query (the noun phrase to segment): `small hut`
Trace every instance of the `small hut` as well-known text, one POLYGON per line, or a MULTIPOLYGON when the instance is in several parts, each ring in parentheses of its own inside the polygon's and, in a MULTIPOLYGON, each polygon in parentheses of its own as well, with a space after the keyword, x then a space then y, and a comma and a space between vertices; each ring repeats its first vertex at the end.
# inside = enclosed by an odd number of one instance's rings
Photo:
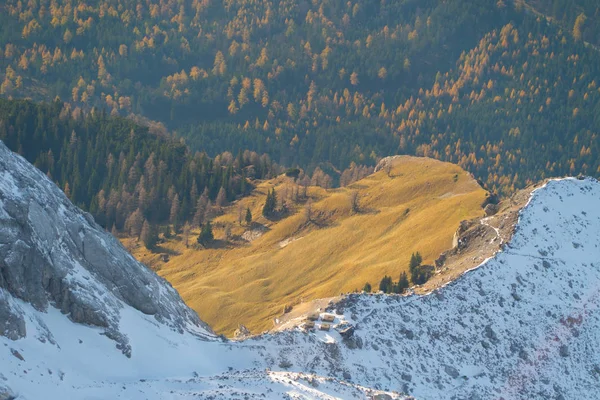
POLYGON ((315 325, 315 322, 306 320, 308 321, 304 321, 303 326, 305 330, 310 330, 314 329, 315 325))
POLYGON ((319 314, 317 313, 312 313, 307 316, 307 320, 312 321, 317 321, 319 318, 319 314))
POLYGON ((331 327, 332 326, 328 323, 322 323, 319 328, 320 330, 325 331, 329 331, 331 327))
POLYGON ((330 322, 334 322, 335 318, 335 316, 331 314, 324 314, 321 318, 322 321, 332 323, 330 322))

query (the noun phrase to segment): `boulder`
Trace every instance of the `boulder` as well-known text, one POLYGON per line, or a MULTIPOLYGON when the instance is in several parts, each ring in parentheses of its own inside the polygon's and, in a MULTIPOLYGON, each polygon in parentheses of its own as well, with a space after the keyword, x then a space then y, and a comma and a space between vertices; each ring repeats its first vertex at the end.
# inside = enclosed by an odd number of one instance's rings
POLYGON ((251 334, 250 330, 246 327, 244 325, 240 324, 234 333, 234 339, 239 340, 247 338, 251 336, 251 334))
POLYGON ((499 206, 496 204, 490 204, 492 203, 485 205, 484 211, 486 215, 487 216, 491 216, 496 214, 499 210, 499 206))

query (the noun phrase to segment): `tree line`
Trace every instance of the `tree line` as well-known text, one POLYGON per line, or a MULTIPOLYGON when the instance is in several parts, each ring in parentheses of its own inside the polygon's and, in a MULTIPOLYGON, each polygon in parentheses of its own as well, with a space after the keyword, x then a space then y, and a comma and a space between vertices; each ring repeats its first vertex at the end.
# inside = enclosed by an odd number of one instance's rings
POLYGON ((249 192, 252 186, 249 180, 268 178, 281 172, 280 167, 267 156, 248 151, 240 152, 235 156, 227 152, 210 159, 205 153, 192 153, 184 143, 167 136, 153 134, 146 128, 124 118, 111 116, 102 110, 74 116, 69 105, 58 101, 38 104, 28 101, 12 101, 0 99, 0 138, 9 148, 23 156, 41 170, 60 187, 75 204, 90 212, 101 225, 114 231, 145 238, 150 247, 157 236, 156 225, 168 224, 178 232, 186 221, 199 227, 216 215, 229 202, 249 192))
MULTIPOLYGON (((530 3, 554 19, 552 23, 532 12, 524 1, 474 0, 468 2, 429 0, 419 2, 366 0, 264 1, 233 0, 225 2, 192 1, 183 3, 167 0, 159 4, 129 0, 53 3, 6 0, 0 20, 0 94, 4 96, 27 96, 37 99, 53 99, 57 96, 71 104, 72 112, 106 107, 108 114, 144 116, 157 121, 186 140, 189 146, 214 158, 227 151, 236 154, 248 150, 267 155, 280 165, 299 166, 311 174, 319 167, 333 180, 322 185, 344 184, 349 178, 339 173, 353 165, 363 168, 373 167, 380 158, 394 153, 423 155, 458 163, 495 191, 506 194, 533 181, 550 176, 582 173, 599 176, 598 137, 600 127, 599 52, 584 42, 597 43, 599 6, 592 0, 537 0, 530 3)), ((219 188, 210 188, 213 202, 219 188)))

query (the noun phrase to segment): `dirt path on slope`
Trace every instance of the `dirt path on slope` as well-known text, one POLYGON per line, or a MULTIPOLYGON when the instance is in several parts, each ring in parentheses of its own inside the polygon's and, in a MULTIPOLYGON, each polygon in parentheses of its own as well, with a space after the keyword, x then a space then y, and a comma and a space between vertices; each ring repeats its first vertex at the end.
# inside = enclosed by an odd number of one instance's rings
POLYGON ((503 200, 498 205, 498 211, 493 215, 470 221, 463 221, 456 234, 456 246, 452 249, 441 254, 436 263, 436 273, 426 284, 414 288, 415 293, 422 294, 428 293, 453 281, 466 272, 479 266, 487 259, 493 257, 512 238, 519 215, 520 210, 527 204, 534 190, 544 185, 546 181, 530 186, 515 193, 511 198, 503 200))

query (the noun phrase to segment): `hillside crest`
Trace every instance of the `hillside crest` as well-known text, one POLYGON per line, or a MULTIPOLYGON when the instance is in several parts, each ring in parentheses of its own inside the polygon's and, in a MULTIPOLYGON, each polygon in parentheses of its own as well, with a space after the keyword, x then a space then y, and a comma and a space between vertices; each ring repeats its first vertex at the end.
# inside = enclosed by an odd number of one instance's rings
POLYGON ((257 181, 255 190, 247 196, 225 208, 222 215, 214 218, 212 224, 216 241, 205 249, 194 244, 199 230, 193 230, 186 245, 182 234, 167 240, 159 246, 161 254, 151 253, 130 238, 123 241, 135 256, 171 282, 192 308, 217 331, 230 335, 241 323, 255 333, 273 328, 285 308, 299 307, 312 300, 326 298, 361 289, 368 282, 375 288, 386 274, 397 280, 400 273, 407 270, 411 254, 418 251, 422 254, 425 263, 433 264, 441 252, 451 248, 454 234, 462 221, 482 216, 488 195, 469 174, 456 165, 421 157, 403 156, 391 158, 393 167, 373 174, 344 188, 328 189, 312 186, 304 187, 285 175, 266 181, 257 181), (261 215, 267 193, 275 188, 280 209, 287 210, 268 217, 261 215), (254 219, 251 225, 239 221, 240 209, 244 214, 248 208, 254 219))

